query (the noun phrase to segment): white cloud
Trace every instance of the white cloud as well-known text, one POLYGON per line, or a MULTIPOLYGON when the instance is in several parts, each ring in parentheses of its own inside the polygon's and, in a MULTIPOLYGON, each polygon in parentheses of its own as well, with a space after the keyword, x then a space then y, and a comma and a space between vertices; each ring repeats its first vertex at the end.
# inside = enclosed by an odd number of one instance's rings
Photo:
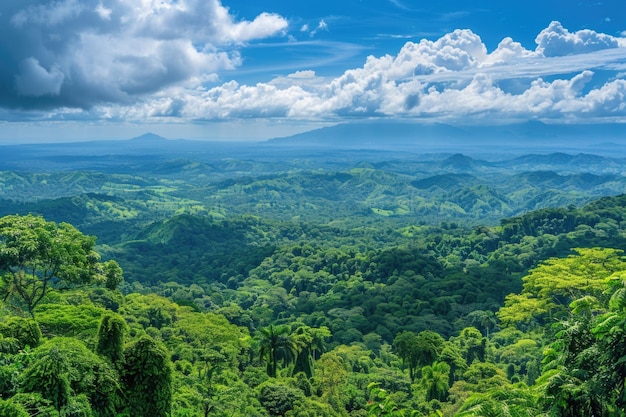
POLYGON ((111 19, 112 9, 107 8, 101 3, 96 7, 95 12, 104 20, 109 20, 111 19))
POLYGON ((84 9, 84 6, 76 0, 63 0, 47 4, 33 5, 21 10, 11 18, 11 22, 18 27, 22 27, 26 25, 43 26, 57 26, 80 15, 84 9))
POLYGON ((328 25, 324 19, 323 19, 318 22, 318 23, 314 30, 310 30, 309 24, 304 24, 301 28, 301 32, 309 32, 309 37, 314 37, 318 32, 323 31, 328 31, 329 29, 328 25))
POLYGON ((535 40, 538 46, 536 50, 546 56, 558 56, 591 52, 606 49, 619 47, 619 40, 612 36, 586 29, 571 33, 566 29, 558 21, 553 21, 547 28, 541 31, 535 40))
MULTIPOLYGON (((339 120, 345 117, 391 117, 439 119, 449 121, 544 118, 558 120, 569 118, 626 118, 626 81, 623 76, 626 51, 621 39, 588 30, 570 32, 555 21, 537 36, 537 49, 530 50, 508 37, 490 52, 478 35, 469 30, 456 30, 437 39, 408 42, 394 55, 370 56, 361 67, 347 70, 334 78, 320 76, 308 65, 268 81, 251 85, 230 81, 212 88, 203 87, 208 80, 217 81, 217 73, 226 68, 235 69, 242 61, 236 49, 223 47, 281 32, 287 22, 275 15, 263 14, 251 21, 236 22, 218 1, 197 3, 201 0, 161 1, 157 7, 146 1, 133 0, 133 13, 113 8, 114 3, 94 3, 80 13, 93 13, 93 20, 109 30, 98 32, 79 31, 77 35, 68 35, 67 47, 24 58, 14 77, 17 93, 27 97, 44 96, 88 96, 95 107, 90 116, 116 120, 166 120, 189 121, 252 119, 299 120, 339 120), (598 70, 614 72, 609 81, 593 72, 598 70), (205 14, 191 15, 184 6, 191 5, 205 14), (96 10, 98 6, 107 7, 106 19, 96 10), (207 15, 213 19, 206 27, 207 15), (506 87, 515 82, 515 88, 506 87)), ((39 15, 34 10, 28 19, 39 15)))
POLYGON ((289 74, 287 76, 288 78, 303 79, 314 78, 315 76, 315 71, 309 70, 304 70, 302 71, 296 71, 295 73, 289 74))
MULTIPOLYGON (((586 40, 581 53, 546 58, 546 46, 556 51, 556 41, 547 41, 548 33, 570 34, 559 25, 554 23, 541 34, 544 43, 535 51, 528 50, 510 38, 506 38, 490 54, 479 36, 468 30, 456 30, 434 41, 407 42, 395 56, 368 57, 363 67, 345 71, 342 75, 330 80, 319 77, 312 71, 299 71, 252 87, 231 82, 200 93, 184 92, 177 103, 180 116, 192 119, 225 119, 241 117, 312 119, 335 119, 347 116, 418 117, 464 120, 468 118, 493 117, 497 114, 509 118, 543 118, 626 116, 624 105, 625 80, 615 80, 606 84, 594 85, 594 73, 587 68, 606 68, 607 63, 621 62, 626 56, 626 48, 599 49, 596 42, 590 39, 605 39, 604 35, 577 32, 560 40, 561 45, 577 44, 573 38, 586 40), (525 80, 526 86, 515 92, 506 91, 499 83, 507 80, 525 80), (564 75, 549 82, 542 77, 564 75)), ((162 99, 161 104, 172 101, 162 99)))
POLYGON ((501 64, 505 64, 514 62, 518 62, 523 59, 528 59, 536 57, 536 53, 525 49, 519 42, 515 42, 512 38, 508 37, 501 41, 496 49, 492 53, 488 54, 483 63, 487 65, 501 64))
POLYGON ((101 103, 111 102, 130 103, 151 94, 156 94, 174 85, 196 86, 208 80, 216 80, 218 71, 238 67, 242 61, 237 47, 244 43, 282 34, 289 23, 278 14, 262 13, 251 20, 236 20, 218 0, 59 0, 22 3, 0 2, 0 24, 4 23, 6 32, 0 40, 0 48, 6 51, 5 58, 14 57, 15 61, 6 61, 0 69, 0 107, 79 107, 86 108, 101 103), (29 100, 28 97, 49 95, 46 101, 29 100))

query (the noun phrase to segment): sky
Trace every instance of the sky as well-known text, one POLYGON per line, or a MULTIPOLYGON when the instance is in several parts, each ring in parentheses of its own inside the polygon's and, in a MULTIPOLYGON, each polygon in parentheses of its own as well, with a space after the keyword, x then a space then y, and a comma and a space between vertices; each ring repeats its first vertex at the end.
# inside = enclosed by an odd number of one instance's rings
POLYGON ((395 120, 418 123, 479 124, 510 123, 538 120, 548 123, 626 123, 626 3, 622 0, 526 0, 522 2, 441 0, 434 2, 399 0, 317 0, 313 2, 274 0, 22 0, 0 2, 0 144, 108 139, 125 139, 151 132, 170 138, 242 141, 279 137, 338 123, 365 120, 395 120))

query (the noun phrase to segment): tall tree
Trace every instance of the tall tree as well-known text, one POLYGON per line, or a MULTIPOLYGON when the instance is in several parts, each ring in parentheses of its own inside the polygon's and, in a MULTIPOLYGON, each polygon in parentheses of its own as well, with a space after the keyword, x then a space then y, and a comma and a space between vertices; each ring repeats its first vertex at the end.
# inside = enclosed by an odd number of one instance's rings
POLYGON ((393 342, 394 349, 403 362, 403 365, 408 367, 411 381, 415 381, 416 373, 421 367, 432 364, 437 359, 443 348, 444 340, 440 335, 432 331, 426 330, 416 334, 409 331, 405 331, 396 336, 393 342))
POLYGON ((296 345, 297 350, 294 365, 293 373, 294 375, 300 372, 304 372, 308 378, 312 378, 314 361, 318 352, 323 352, 325 341, 331 334, 328 328, 324 326, 320 328, 312 328, 301 323, 293 333, 293 339, 296 345))
POLYGON ((436 362, 429 366, 422 367, 422 373, 421 384, 426 392, 426 400, 429 401, 433 400, 446 401, 448 396, 450 367, 446 362, 436 362))
POLYGON ((170 415, 172 398, 172 371, 168 351, 150 337, 145 335, 129 346, 124 350, 125 363, 122 375, 122 380, 127 401, 127 410, 130 415, 140 417, 166 417, 170 415))
POLYGON ((98 338, 96 350, 97 353, 106 357, 110 360, 112 364, 119 368, 123 361, 123 354, 124 336, 128 329, 128 327, 125 321, 120 315, 113 313, 103 315, 98 330, 98 338))
POLYGON ((123 270, 115 260, 110 260, 102 263, 102 268, 105 280, 105 287, 111 290, 115 290, 124 280, 123 275, 123 270))
POLYGON ((15 303, 17 307, 24 308, 32 316, 37 305, 53 287, 53 282, 58 288, 93 282, 102 272, 99 255, 94 249, 95 237, 84 235, 70 224, 50 222, 39 216, 29 215, 24 216, 12 215, 0 218, 0 272, 3 282, 2 292, 5 301, 9 299, 15 303))
POLYGON ((294 360, 297 350, 297 346, 290 334, 288 326, 277 326, 271 325, 268 327, 260 329, 260 337, 259 356, 267 362, 267 372, 270 377, 276 377, 279 362, 290 363, 294 360))

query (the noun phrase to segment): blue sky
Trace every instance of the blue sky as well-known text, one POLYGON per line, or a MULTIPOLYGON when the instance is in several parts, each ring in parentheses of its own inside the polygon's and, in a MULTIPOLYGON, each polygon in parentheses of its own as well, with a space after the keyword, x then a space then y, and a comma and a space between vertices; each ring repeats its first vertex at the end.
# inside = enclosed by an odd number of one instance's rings
POLYGON ((622 0, 600 1, 549 1, 499 2, 491 1, 325 0, 313 2, 214 0, 23 0, 0 2, 0 23, 4 32, 0 40, 0 143, 101 139, 124 139, 150 131, 167 137, 222 140, 261 140, 348 121, 371 119, 413 121, 417 123, 484 124, 541 120, 548 123, 626 123, 626 3, 622 0))

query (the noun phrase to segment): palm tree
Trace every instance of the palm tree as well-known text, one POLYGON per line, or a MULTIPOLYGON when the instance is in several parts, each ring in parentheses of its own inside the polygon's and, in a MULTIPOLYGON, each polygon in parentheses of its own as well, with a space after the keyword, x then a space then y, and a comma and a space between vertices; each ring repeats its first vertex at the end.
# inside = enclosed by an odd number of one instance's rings
POLYGON ((494 312, 490 310, 475 310, 468 314, 466 318, 471 319, 471 324, 479 326, 483 329, 488 340, 490 337, 490 330, 497 328, 497 320, 494 312))
POLYGON ((298 351, 297 346, 292 337, 287 326, 277 326, 271 325, 268 327, 260 329, 260 337, 259 354, 260 358, 267 361, 267 372, 269 377, 276 377, 279 362, 286 364, 290 363, 294 360, 296 352, 298 351))
POLYGON ((312 377, 314 361, 318 359, 325 349, 325 339, 331 336, 330 330, 325 326, 318 328, 313 328, 303 324, 299 324, 292 333, 292 337, 296 347, 295 364, 294 363, 293 376, 300 372, 304 372, 308 378, 312 377))
POLYGON ((446 362, 436 362, 429 366, 422 367, 422 375, 421 384, 426 390, 426 398, 428 402, 434 399, 440 401, 446 401, 448 396, 450 367, 446 362))

